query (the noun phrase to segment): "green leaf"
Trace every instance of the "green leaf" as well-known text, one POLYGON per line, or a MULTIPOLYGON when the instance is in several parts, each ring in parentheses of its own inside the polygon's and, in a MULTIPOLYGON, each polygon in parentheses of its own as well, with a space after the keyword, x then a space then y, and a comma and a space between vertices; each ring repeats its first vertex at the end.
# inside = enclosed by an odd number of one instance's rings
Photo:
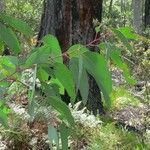
POLYGON ((2 56, 4 57, 0 57, 0 80, 1 80, 11 75, 16 72, 16 63, 15 65, 13 61, 14 61, 13 59, 12 61, 12 57, 14 59, 14 57, 10 56, 2 56))
POLYGON ((71 46, 67 52, 67 53, 71 59, 73 57, 78 57, 79 56, 89 50, 84 46, 80 44, 76 44, 76 45, 71 46))
POLYGON ((59 93, 63 95, 65 91, 64 92, 64 87, 63 86, 58 79, 52 78, 50 80, 50 84, 54 84, 58 86, 59 88, 59 93))
POLYGON ((108 54, 107 54, 109 58, 111 58, 113 62, 116 66, 123 71, 123 75, 128 83, 133 84, 135 84, 136 83, 134 79, 131 77, 129 69, 126 63, 124 62, 123 61, 121 57, 121 50, 114 45, 113 45, 109 43, 105 43, 105 44, 107 51, 108 54))
POLYGON ((60 45, 59 47, 59 43, 56 37, 52 35, 49 34, 45 36, 42 40, 44 44, 45 45, 51 49, 51 59, 52 59, 56 62, 63 63, 62 55, 60 45))
POLYGON ((48 81, 49 75, 42 67, 39 67, 37 71, 37 76, 39 80, 43 82, 48 81))
POLYGON ((125 64, 120 56, 120 52, 117 50, 113 50, 111 53, 111 58, 116 65, 122 70, 123 70, 123 74, 127 82, 128 80, 128 84, 129 83, 134 85, 136 82, 135 81, 130 75, 129 69, 126 63, 125 64))
POLYGON ((15 53, 13 54, 18 54, 22 51, 21 50, 19 43, 15 34, 10 28, 6 28, 6 26, 4 26, 4 25, 0 23, 0 39, 2 39, 5 44, 15 53))
POLYGON ((83 104, 86 105, 88 99, 89 89, 88 77, 87 73, 85 69, 83 69, 80 83, 80 87, 79 88, 82 99, 83 104))
POLYGON ((123 33, 118 30, 113 30, 114 32, 117 36, 122 42, 124 45, 125 46, 126 46, 129 51, 132 52, 133 50, 132 46, 129 44, 128 39, 123 35, 125 34, 121 34, 123 33))
POLYGON ((1 123, 4 127, 8 127, 8 115, 10 111, 10 109, 8 109, 1 101, 0 103, 0 125, 1 123))
POLYGON ((54 74, 56 77, 64 87, 66 90, 68 94, 71 98, 71 102, 74 103, 76 97, 74 84, 72 75, 70 71, 64 64, 56 63, 54 65, 54 74))
POLYGON ((32 66, 34 64, 45 64, 43 63, 48 64, 49 63, 50 65, 50 60, 49 55, 50 57, 51 49, 50 48, 46 46, 41 46, 43 47, 36 48, 34 52, 29 55, 26 61, 25 66, 28 67, 32 66))
POLYGON ((58 150, 59 148, 59 138, 58 133, 56 128, 51 125, 48 125, 48 138, 49 140, 52 144, 55 143, 57 147, 58 150))
POLYGON ((80 68, 79 66, 79 62, 78 58, 72 58, 69 63, 70 69, 71 70, 74 81, 80 92, 82 98, 82 102, 85 104, 86 104, 88 97, 89 91, 88 76, 86 71, 84 67, 82 69, 78 69, 80 68), (81 70, 80 74, 79 71, 79 70, 81 70))
POLYGON ((42 83, 42 92, 44 92, 47 97, 52 97, 50 96, 55 97, 62 99, 61 98, 59 92, 59 87, 58 86, 53 84, 51 85, 52 84, 42 83))
POLYGON ((134 30, 132 28, 128 27, 122 27, 117 30, 119 31, 128 39, 132 40, 136 40, 138 37, 134 32, 134 30))
POLYGON ((26 37, 27 38, 31 38, 33 36, 33 32, 31 28, 24 22, 20 20, 10 16, 3 14, 1 14, 0 17, 0 19, 8 25, 12 27, 16 30, 20 32, 21 33, 23 33, 26 37))
POLYGON ((57 98, 58 97, 54 97, 50 96, 50 98, 49 96, 47 100, 51 106, 60 113, 60 114, 63 118, 63 119, 67 121, 70 126, 70 127, 74 127, 75 124, 74 119, 68 107, 62 100, 57 98))
POLYGON ((68 138, 70 134, 70 131, 68 127, 63 123, 61 124, 59 129, 60 129, 61 140, 62 146, 62 150, 69 150, 68 147, 68 138))
POLYGON ((110 96, 112 89, 112 84, 111 75, 107 66, 107 64, 104 58, 104 57, 97 53, 93 52, 89 52, 91 51, 85 53, 83 59, 84 63, 84 67, 87 69, 88 73, 92 75, 96 81, 103 94, 107 105, 110 106, 111 100, 110 101, 110 96))

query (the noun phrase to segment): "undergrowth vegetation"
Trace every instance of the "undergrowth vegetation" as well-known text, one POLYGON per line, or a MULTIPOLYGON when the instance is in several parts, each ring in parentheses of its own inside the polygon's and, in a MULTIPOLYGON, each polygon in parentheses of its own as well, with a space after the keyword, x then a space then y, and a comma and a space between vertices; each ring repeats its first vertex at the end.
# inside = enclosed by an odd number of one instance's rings
POLYGON ((92 20, 95 27, 95 37, 88 43, 84 45, 77 43, 69 48, 66 52, 62 52, 58 39, 54 35, 48 34, 42 38, 40 46, 36 47, 36 33, 38 30, 39 15, 42 9, 39 5, 41 5, 43 1, 18 1, 11 0, 6 6, 7 13, 0 13, 0 149, 23 149, 41 149, 84 150, 146 150, 150 149, 150 139, 149 98, 150 89, 149 76, 149 69, 150 65, 149 61, 150 51, 149 46, 150 44, 148 28, 143 35, 136 34, 133 28, 125 26, 124 24, 131 26, 132 13, 129 7, 131 1, 127 2, 125 15, 119 7, 121 4, 116 1, 110 16, 107 15, 108 4, 105 0, 104 19, 102 23, 96 20, 92 20), (102 99, 105 111, 103 115, 95 115, 86 108, 89 92, 89 74, 94 78, 102 94, 102 99), (68 94, 70 103, 67 106, 62 100, 62 95, 68 94), (96 47, 99 52, 92 52, 89 47, 96 47), (9 49, 9 55, 5 55, 5 49, 9 49), (68 64, 64 64, 64 58, 68 60, 68 64), (12 12, 8 8, 16 8, 12 12), (110 18, 114 15, 114 21, 110 18), (122 21, 122 17, 126 18, 122 21))

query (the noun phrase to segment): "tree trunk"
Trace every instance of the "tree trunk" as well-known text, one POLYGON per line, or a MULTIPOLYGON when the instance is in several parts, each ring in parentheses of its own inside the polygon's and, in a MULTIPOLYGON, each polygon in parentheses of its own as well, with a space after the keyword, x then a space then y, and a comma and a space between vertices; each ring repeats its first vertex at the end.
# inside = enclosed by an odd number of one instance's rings
POLYGON ((0 12, 3 12, 5 9, 5 1, 4 0, 0 0, 0 12))
MULTIPOLYGON (((102 14, 102 0, 45 0, 44 3, 44 9, 41 20, 41 25, 38 37, 38 41, 45 35, 50 33, 51 34, 55 35, 58 39, 60 43, 62 50, 62 52, 65 52, 71 45, 79 43, 84 44, 88 43, 90 41, 94 38, 94 33, 95 35, 93 24, 93 19, 96 19, 101 20, 102 14)), ((100 91, 92 77, 90 77, 90 91, 89 95, 88 106, 89 110, 92 110, 95 115, 99 109, 99 113, 103 111, 103 107, 101 99, 100 91)), ((94 49, 90 49, 93 50, 94 52, 94 49)))
POLYGON ((142 0, 133 0, 133 25, 137 33, 141 34, 142 32, 142 0))
POLYGON ((145 27, 146 27, 150 26, 150 0, 146 0, 145 3, 145 27))
POLYGON ((108 18, 111 18, 112 14, 112 10, 113 0, 110 0, 109 10, 108 14, 108 18))

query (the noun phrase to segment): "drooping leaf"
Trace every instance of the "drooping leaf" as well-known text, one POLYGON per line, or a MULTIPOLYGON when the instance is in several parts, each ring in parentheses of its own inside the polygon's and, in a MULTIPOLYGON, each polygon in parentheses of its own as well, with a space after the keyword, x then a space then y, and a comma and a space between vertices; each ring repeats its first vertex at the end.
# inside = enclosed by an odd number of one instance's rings
POLYGON ((114 32, 124 45, 131 53, 133 50, 133 49, 128 40, 124 35, 123 33, 118 30, 115 29, 113 30, 114 32))
POLYGON ((69 150, 68 145, 68 137, 70 134, 69 128, 63 123, 61 124, 59 130, 60 128, 60 133, 62 146, 62 150, 69 150))
POLYGON ((49 98, 48 96, 47 103, 48 101, 50 105, 59 112, 63 119, 68 122, 68 124, 72 127, 74 127, 75 124, 74 119, 68 107, 62 100, 57 98, 58 97, 54 97, 50 96, 49 98))
POLYGON ((8 15, 2 14, 0 14, 0 19, 4 22, 9 26, 13 27, 13 28, 21 33, 23 33, 27 38, 31 38, 33 36, 33 32, 31 28, 24 22, 20 20, 15 18, 8 15))
POLYGON ((97 53, 92 52, 88 51, 90 52, 86 52, 83 57, 84 65, 84 66, 88 72, 88 73, 92 75, 96 81, 103 94, 107 105, 109 106, 111 102, 110 97, 110 96, 112 89, 112 84, 111 75, 108 69, 107 64, 104 57, 97 53))
POLYGON ((80 44, 76 44, 76 45, 71 46, 67 52, 70 58, 74 57, 78 57, 79 56, 89 50, 84 46, 80 44))
POLYGON ((36 84, 37 72, 37 65, 34 66, 33 75, 33 81, 32 85, 31 90, 28 91, 28 112, 30 116, 30 121, 33 121, 34 117, 35 112, 34 114, 35 102, 35 90, 36 86, 35 88, 36 84))
POLYGON ((56 128, 51 125, 48 125, 48 137, 49 141, 53 144, 53 143, 56 144, 58 150, 59 148, 59 136, 56 128))
POLYGON ((70 69, 71 70, 74 81, 80 92, 82 98, 82 102, 85 104, 86 104, 88 97, 89 91, 88 76, 86 71, 84 67, 83 66, 82 71, 83 72, 79 73, 80 72, 78 71, 82 69, 79 69, 79 61, 78 58, 72 58, 69 63, 70 69), (79 74, 82 74, 80 75, 80 79, 79 77, 79 74))
POLYGON ((62 55, 60 46, 58 41, 56 37, 52 35, 49 34, 45 36, 42 40, 45 46, 49 47, 51 50, 51 59, 52 59, 56 62, 63 63, 62 55))
POLYGON ((59 63, 55 63, 54 66, 54 74, 56 77, 64 87, 66 90, 68 94, 71 98, 71 102, 74 103, 76 95, 75 92, 75 88, 72 75, 69 69, 63 64, 59 63))
POLYGON ((129 69, 126 63, 122 60, 121 55, 121 50, 114 45, 113 45, 109 43, 105 43, 105 44, 107 51, 108 58, 111 58, 113 62, 117 67, 123 71, 123 74, 126 80, 127 81, 129 82, 127 83, 134 84, 135 84, 135 80, 131 77, 129 69))
POLYGON ((14 54, 17 54, 21 52, 21 49, 19 43, 15 34, 12 30, 13 29, 8 28, 7 29, 5 25, 4 27, 4 25, 0 23, 0 39, 2 39, 8 47, 12 50, 14 54))
POLYGON ((83 69, 81 79, 79 88, 82 99, 83 104, 86 105, 88 98, 89 92, 89 88, 88 77, 87 73, 85 69, 83 69))

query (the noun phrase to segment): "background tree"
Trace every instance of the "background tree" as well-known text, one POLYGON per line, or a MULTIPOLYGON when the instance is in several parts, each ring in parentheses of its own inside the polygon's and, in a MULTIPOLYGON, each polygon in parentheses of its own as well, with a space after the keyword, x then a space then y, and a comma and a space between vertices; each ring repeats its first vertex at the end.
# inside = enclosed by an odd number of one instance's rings
MULTIPOLYGON (((60 43, 62 50, 62 52, 65 52, 71 45, 79 43, 84 44, 85 44, 94 39, 95 33, 93 23, 93 19, 96 19, 101 20, 102 14, 102 0, 63 0, 65 1, 57 0, 44 0, 44 8, 41 20, 41 24, 39 33, 38 37, 38 41, 45 35, 50 33, 51 34, 55 35, 58 39, 60 43)), ((88 107, 90 111, 91 109, 95 115, 98 109, 100 113, 101 111, 102 113, 102 103, 100 93, 100 91, 92 77, 91 76, 89 82, 90 86, 90 90, 89 94, 88 107)), ((91 48, 92 51, 95 51, 95 48, 91 48)))
POLYGON ((137 33, 141 34, 142 32, 142 26, 143 22, 142 19, 142 3, 143 5, 142 0, 133 0, 133 25, 137 33))
POLYGON ((145 3, 145 27, 150 26, 150 0, 146 0, 145 3))
POLYGON ((5 9, 5 2, 6 1, 2 0, 0 2, 0 12, 4 11, 5 9))

